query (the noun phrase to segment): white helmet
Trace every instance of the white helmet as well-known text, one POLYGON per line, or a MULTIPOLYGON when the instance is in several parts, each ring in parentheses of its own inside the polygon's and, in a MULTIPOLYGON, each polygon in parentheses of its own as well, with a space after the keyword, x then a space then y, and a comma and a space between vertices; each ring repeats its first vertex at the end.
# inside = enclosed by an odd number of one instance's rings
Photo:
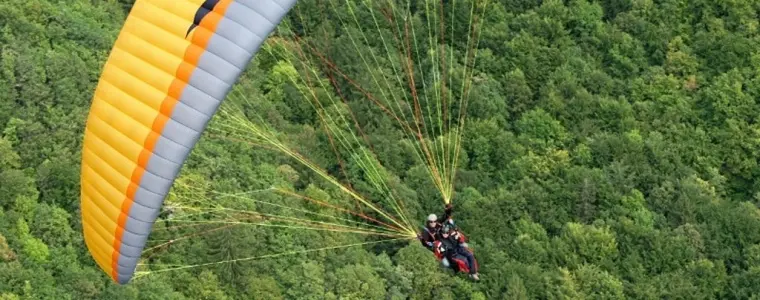
POLYGON ((437 221, 437 216, 434 214, 430 214, 427 219, 430 222, 437 221))

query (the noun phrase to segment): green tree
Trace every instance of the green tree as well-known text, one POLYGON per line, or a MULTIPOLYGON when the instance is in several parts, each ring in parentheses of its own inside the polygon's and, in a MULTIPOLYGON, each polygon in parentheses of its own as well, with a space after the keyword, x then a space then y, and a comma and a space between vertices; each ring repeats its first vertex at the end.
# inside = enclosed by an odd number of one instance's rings
POLYGON ((282 293, 281 289, 276 281, 273 277, 269 276, 259 277, 261 276, 256 276, 252 278, 251 277, 247 291, 247 297, 254 299, 284 299, 282 293))
POLYGON ((624 299, 623 282, 614 276, 594 265, 581 265, 576 271, 572 272, 572 276, 584 298, 605 299, 624 299))
POLYGON ((385 281, 377 275, 371 267, 364 265, 350 265, 335 271, 336 280, 334 290, 339 299, 385 299, 385 292, 386 288, 385 281))
POLYGON ((195 280, 193 280, 187 288, 187 294, 197 299, 220 300, 230 298, 225 293, 216 275, 210 271, 204 269, 195 280))

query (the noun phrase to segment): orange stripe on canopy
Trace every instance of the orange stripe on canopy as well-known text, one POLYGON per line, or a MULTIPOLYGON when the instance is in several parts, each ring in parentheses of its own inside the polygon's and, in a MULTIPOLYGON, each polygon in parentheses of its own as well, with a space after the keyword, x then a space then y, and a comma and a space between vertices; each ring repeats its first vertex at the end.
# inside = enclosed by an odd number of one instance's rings
POLYGON ((130 184, 124 200, 123 200, 113 243, 112 264, 111 276, 114 281, 118 280, 118 262, 123 233, 136 192, 159 137, 165 126, 172 112, 188 82, 193 71, 197 68, 196 64, 205 50, 212 35, 232 0, 220 0, 211 13, 201 21, 199 28, 196 28, 190 36, 192 43, 186 49, 183 61, 177 69, 174 79, 164 100, 161 104, 160 114, 155 119, 151 127, 151 131, 144 143, 143 149, 140 154, 137 166, 133 171, 130 184))

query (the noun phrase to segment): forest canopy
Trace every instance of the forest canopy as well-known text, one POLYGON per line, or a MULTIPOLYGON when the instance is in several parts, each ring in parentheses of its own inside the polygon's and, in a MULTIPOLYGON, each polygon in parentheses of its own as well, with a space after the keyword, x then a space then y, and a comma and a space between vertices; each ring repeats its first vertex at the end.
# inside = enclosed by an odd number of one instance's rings
POLYGON ((0 8, 0 299, 587 299, 659 298, 696 299, 748 299, 760 295, 760 124, 760 84, 759 4, 749 1, 584 1, 299 1, 250 62, 190 153, 163 207, 137 269, 140 277, 120 286, 102 271, 85 244, 82 200, 83 138, 98 81, 134 0, 4 0, 0 8), (480 265, 481 280, 475 283, 446 269, 407 232, 420 230, 428 213, 440 214, 448 202, 454 204, 454 219, 467 235, 480 265), (441 115, 424 110, 439 104, 441 115), (380 233, 403 238, 389 242, 380 233), (349 207, 353 215, 331 206, 349 207))

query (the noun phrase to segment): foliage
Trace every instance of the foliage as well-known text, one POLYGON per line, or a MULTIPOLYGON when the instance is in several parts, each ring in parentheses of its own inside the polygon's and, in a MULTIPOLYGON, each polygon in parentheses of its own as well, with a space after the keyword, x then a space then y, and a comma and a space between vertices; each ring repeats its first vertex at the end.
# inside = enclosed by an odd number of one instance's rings
MULTIPOLYGON (((364 247, 286 256, 156 274, 126 286, 115 286, 99 269, 84 247, 79 214, 79 161, 84 123, 100 69, 133 1, 129 0, 92 1, 4 0, 0 4, 0 299, 555 299, 586 299, 661 298, 672 299, 747 299, 760 294, 760 105, 760 65, 759 6, 746 1, 587 1, 491 1, 482 35, 463 148, 454 197, 455 219, 467 234, 481 265, 481 282, 473 283, 438 266, 430 253, 415 242, 381 249, 364 247)), ((183 170, 183 178, 194 178, 208 189, 225 192, 266 188, 277 182, 324 201, 350 201, 295 162, 262 150, 204 136, 183 170)), ((240 80, 243 91, 262 99, 247 109, 262 111, 277 129, 331 171, 339 168, 316 114, 286 78, 298 70, 286 61, 261 52, 240 80)), ((186 265, 271 253, 362 242, 360 238, 332 233, 286 232, 268 228, 249 228, 196 238, 173 246, 153 262, 186 265)), ((418 219, 441 206, 421 163, 411 156, 409 141, 344 81, 325 93, 345 92, 380 160, 418 219)), ((344 34, 356 29, 349 24, 322 42, 338 45, 351 43, 344 34)), ((312 27, 339 28, 338 22, 314 17, 312 27)), ((356 62, 356 54, 333 48, 335 58, 356 62)), ((350 77, 369 82, 369 75, 347 72, 350 77)), ((261 200, 285 201, 283 197, 268 195, 261 200)), ((373 36, 366 47, 381 47, 373 36)), ((357 173, 355 164, 345 168, 357 173)))

